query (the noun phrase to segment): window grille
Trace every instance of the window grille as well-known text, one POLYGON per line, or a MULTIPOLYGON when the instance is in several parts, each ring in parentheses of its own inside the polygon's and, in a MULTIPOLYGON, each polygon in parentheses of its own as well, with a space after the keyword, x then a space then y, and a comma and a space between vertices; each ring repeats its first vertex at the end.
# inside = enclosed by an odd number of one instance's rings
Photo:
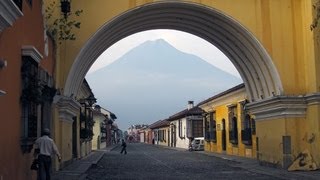
POLYGON ((22 81, 22 93, 20 99, 22 112, 21 116, 22 126, 22 135, 21 139, 22 143, 21 145, 23 152, 30 152, 34 141, 37 137, 38 113, 38 104, 40 103, 41 91, 38 81, 38 66, 37 62, 33 60, 30 56, 23 56, 22 59, 21 75, 22 81))
POLYGON ((228 118, 229 122, 229 142, 233 144, 238 144, 238 135, 237 118, 237 106, 230 106, 229 109, 229 114, 228 112, 229 116, 228 118))
POLYGON ((192 123, 193 133, 193 137, 203 137, 203 124, 202 120, 193 120, 192 123))

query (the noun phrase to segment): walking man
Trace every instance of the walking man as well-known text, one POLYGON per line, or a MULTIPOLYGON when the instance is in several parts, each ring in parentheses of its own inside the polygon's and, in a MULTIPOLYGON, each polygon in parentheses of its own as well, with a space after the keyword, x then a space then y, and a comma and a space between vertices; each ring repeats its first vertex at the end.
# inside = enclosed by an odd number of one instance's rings
POLYGON ((59 162, 61 161, 61 156, 58 150, 56 145, 53 140, 48 136, 50 136, 50 132, 47 128, 43 130, 42 135, 41 137, 36 140, 35 145, 35 152, 34 150, 35 156, 38 156, 39 165, 38 174, 38 180, 50 180, 51 174, 50 175, 51 171, 52 161, 51 157, 54 153, 55 154, 58 156, 59 162))
POLYGON ((127 154, 126 147, 126 141, 125 143, 124 139, 122 139, 122 145, 121 143, 122 149, 120 153, 122 154, 124 151, 124 154, 127 154))

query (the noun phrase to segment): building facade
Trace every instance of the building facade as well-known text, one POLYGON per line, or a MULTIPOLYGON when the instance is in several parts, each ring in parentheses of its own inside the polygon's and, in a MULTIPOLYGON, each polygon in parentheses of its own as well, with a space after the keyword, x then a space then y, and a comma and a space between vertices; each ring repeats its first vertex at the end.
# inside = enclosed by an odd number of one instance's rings
POLYGON ((203 122, 202 113, 203 113, 202 109, 196 106, 194 107, 193 101, 189 101, 187 109, 186 109, 171 116, 168 119, 170 127, 169 128, 170 133, 168 133, 169 140, 168 145, 172 147, 175 147, 187 149, 189 148, 189 146, 194 138, 203 137, 204 137, 203 130, 203 122))
MULTIPOLYGON (((36 179, 36 172, 29 169, 33 158, 33 146, 35 139, 41 136, 41 131, 45 128, 49 128, 51 132, 51 137, 56 140, 55 125, 53 121, 55 104, 53 103, 56 92, 56 76, 55 65, 57 62, 55 55, 55 49, 54 40, 47 34, 44 22, 41 0, 27 1, 19 1, 5 0, 0 2, 0 88, 0 120, 1 124, 0 129, 1 134, 0 139, 0 179, 14 179, 19 180, 32 179, 36 179)), ((58 159, 53 159, 53 167, 59 166, 58 159)), ((58 150, 62 150, 58 140, 58 150)))
MULTIPOLYGON (((80 154, 79 152, 80 157, 84 157, 88 155, 92 150, 92 142, 94 135, 93 127, 94 127, 95 122, 93 116, 94 118, 94 106, 93 106, 96 101, 96 99, 89 85, 85 79, 84 79, 83 83, 79 92, 77 96, 77 100, 78 98, 81 105, 80 112, 79 124, 78 122, 79 129, 80 143, 80 154)), ((75 127, 72 132, 73 132, 73 137, 76 137, 77 131, 75 127)), ((76 143, 77 143, 76 139, 72 138, 75 144, 76 143)), ((75 124, 76 121, 72 122, 75 124)), ((77 127, 77 125, 74 126, 77 127)), ((73 146, 76 147, 76 145, 73 146)))
POLYGON ((93 113, 93 121, 95 122, 93 127, 93 131, 92 148, 94 150, 101 149, 106 147, 106 142, 107 120, 107 116, 101 112, 101 108, 99 105, 95 105, 93 113))
POLYGON ((115 120, 117 119, 116 115, 110 111, 98 105, 95 106, 94 117, 95 124, 94 127, 94 135, 93 140, 94 138, 95 143, 93 143, 93 149, 101 149, 106 147, 112 145, 118 135, 119 131, 113 124, 115 124, 115 120))
POLYGON ((249 113, 246 108, 247 101, 247 97, 244 84, 241 84, 230 89, 220 93, 201 102, 197 105, 205 111, 204 118, 205 147, 205 151, 211 152, 224 153, 232 155, 242 156, 252 158, 257 158, 257 149, 256 134, 255 121, 249 113))
POLYGON ((161 120, 157 121, 149 126, 149 127, 151 130, 153 138, 152 139, 152 144, 164 146, 169 146, 169 131, 170 133, 169 127, 169 123, 170 123, 166 118, 165 120, 161 120))

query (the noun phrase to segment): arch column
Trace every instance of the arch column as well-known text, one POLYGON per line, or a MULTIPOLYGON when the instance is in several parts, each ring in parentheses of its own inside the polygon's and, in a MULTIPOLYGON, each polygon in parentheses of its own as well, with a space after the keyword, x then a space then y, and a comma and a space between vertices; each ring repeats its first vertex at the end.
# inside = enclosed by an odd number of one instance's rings
POLYGON ((80 109, 80 103, 78 102, 73 98, 60 95, 55 95, 53 103, 55 104, 57 116, 58 116, 58 122, 54 122, 55 139, 58 140, 57 144, 59 145, 59 149, 62 157, 62 167, 66 166, 68 164, 68 160, 72 160, 72 154, 73 150, 72 141, 73 126, 74 117, 79 115, 80 109))
POLYGON ((246 105, 250 114, 252 114, 256 122, 257 144, 257 158, 261 164, 265 164, 273 166, 280 167, 287 169, 293 162, 295 157, 306 150, 310 152, 316 163, 318 163, 320 158, 318 151, 320 144, 313 140, 320 135, 319 129, 320 127, 320 116, 319 112, 320 106, 320 93, 313 93, 311 94, 296 96, 276 96, 257 102, 252 102, 246 105))

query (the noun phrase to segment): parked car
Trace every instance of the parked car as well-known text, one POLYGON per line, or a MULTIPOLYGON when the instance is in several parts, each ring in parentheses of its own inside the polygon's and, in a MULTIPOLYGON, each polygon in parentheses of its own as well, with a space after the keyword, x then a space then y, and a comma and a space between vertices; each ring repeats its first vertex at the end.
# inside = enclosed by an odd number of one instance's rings
POLYGON ((194 138, 194 139, 191 143, 192 150, 199 151, 200 151, 204 150, 204 138, 194 138))

